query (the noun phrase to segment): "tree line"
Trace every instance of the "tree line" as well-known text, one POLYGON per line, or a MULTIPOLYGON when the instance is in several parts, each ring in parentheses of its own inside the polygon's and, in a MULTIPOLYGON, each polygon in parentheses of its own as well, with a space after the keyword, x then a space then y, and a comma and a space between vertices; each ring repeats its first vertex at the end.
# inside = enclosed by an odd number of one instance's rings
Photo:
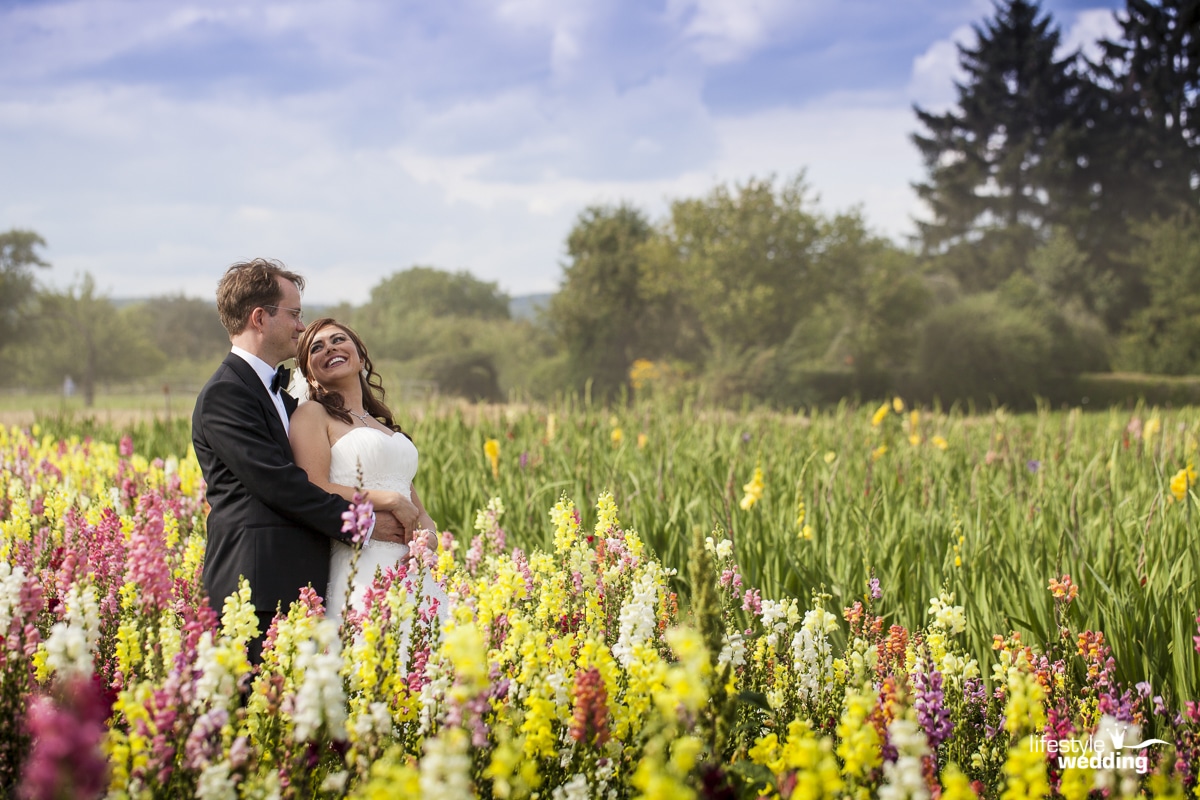
MULTIPOLYGON (((913 187, 928 208, 912 241, 896 242, 877 234, 859 212, 822 211, 803 174, 718 185, 702 197, 674 199, 661 220, 627 203, 584 209, 568 236, 560 288, 536 320, 513 319, 507 294, 469 274, 419 266, 391 274, 373 289, 366 304, 328 309, 363 332, 377 361, 389 361, 399 377, 433 380, 445 392, 485 400, 583 390, 607 399, 629 391, 690 390, 722 403, 749 397, 791 407, 851 391, 866 395, 899 390, 915 397, 1024 403, 1082 372, 1113 370, 1182 375, 1200 368, 1200 363, 1200 45, 1200 4, 1194 0, 1131 0, 1116 16, 1120 35, 1096 43, 1097 59, 1062 51, 1061 30, 1036 1, 1001 0, 958 53, 962 72, 955 104, 945 113, 914 107, 925 177, 913 187)), ((53 386, 70 373, 86 393, 97 383, 163 374, 168 379, 201 376, 229 345, 210 301, 161 296, 118 310, 86 275, 64 292, 39 289, 42 239, 33 231, 13 230, 0 235, 0 379, 14 385, 53 386), (38 348, 17 346, 35 336, 38 348)))

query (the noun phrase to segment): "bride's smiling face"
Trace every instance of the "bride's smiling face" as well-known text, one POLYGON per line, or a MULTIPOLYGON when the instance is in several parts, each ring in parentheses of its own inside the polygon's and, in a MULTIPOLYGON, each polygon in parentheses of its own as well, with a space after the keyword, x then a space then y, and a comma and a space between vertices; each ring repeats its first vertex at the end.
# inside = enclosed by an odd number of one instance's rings
POLYGON ((307 343, 307 349, 303 355, 309 379, 323 386, 329 386, 349 380, 356 380, 364 364, 364 357, 347 331, 335 324, 329 324, 315 333, 307 343))

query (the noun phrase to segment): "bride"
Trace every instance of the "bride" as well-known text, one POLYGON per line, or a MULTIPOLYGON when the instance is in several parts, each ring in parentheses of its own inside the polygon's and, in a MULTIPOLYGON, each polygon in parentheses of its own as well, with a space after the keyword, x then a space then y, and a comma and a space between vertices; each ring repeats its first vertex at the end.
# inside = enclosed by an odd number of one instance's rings
MULTIPOLYGON (((309 479, 326 490, 350 500, 359 486, 377 513, 392 513, 397 517, 410 542, 414 535, 425 535, 432 550, 436 553, 436 527, 412 485, 418 466, 418 451, 408 436, 402 432, 383 400, 384 391, 360 337, 352 329, 330 318, 321 318, 308 325, 297 345, 296 365, 305 385, 292 392, 313 402, 302 402, 291 417, 289 434, 296 463, 307 472, 309 479)), ((408 559, 409 545, 383 541, 368 541, 360 550, 351 595, 351 604, 357 606, 379 568, 400 566, 408 559)), ((329 619, 340 619, 347 594, 354 546, 332 541, 330 581, 325 595, 329 619)), ((449 611, 445 594, 426 570, 419 603, 422 611, 430 607, 443 619, 449 611)))

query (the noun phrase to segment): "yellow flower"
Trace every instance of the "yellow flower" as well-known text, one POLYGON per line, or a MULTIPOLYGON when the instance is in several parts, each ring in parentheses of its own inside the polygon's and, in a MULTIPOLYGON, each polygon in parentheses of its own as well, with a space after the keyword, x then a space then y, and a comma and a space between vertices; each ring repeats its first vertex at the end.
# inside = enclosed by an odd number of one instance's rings
POLYGON ((745 494, 740 502, 740 506, 742 510, 748 511, 762 498, 764 489, 763 474, 761 468, 756 467, 752 480, 743 486, 745 494))
POLYGON ((547 415, 546 432, 546 438, 547 442, 554 440, 556 433, 556 415, 552 413, 547 415))
POLYGON ((631 386, 636 390, 640 390, 648 384, 652 383, 661 377, 661 372, 657 364, 646 359, 636 359, 632 364, 629 371, 629 377, 631 386))
POLYGON ((487 439, 484 445, 484 453, 491 465, 493 476, 498 478, 499 474, 499 467, 500 445, 498 440, 494 439, 487 439))
POLYGON ((912 446, 916 446, 920 445, 921 441, 921 437, 917 433, 913 433, 907 438, 912 446))
POLYGON ((1173 496, 1176 501, 1183 501, 1187 496, 1190 489, 1197 484, 1197 474, 1192 463, 1188 463, 1187 467, 1177 472, 1170 482, 1170 490, 1173 496))
POLYGON ((945 451, 948 447, 948 443, 946 439, 940 435, 934 435, 931 440, 932 444, 940 450, 945 451))
POLYGON ((902 414, 905 409, 905 405, 903 401, 900 397, 897 396, 892 399, 892 407, 896 414, 902 414))
POLYGON ((1143 430, 1143 438, 1148 441, 1153 439, 1161 430, 1161 421, 1158 417, 1154 417, 1149 420, 1146 423, 1143 430))
POLYGON ((882 424, 883 421, 887 416, 890 410, 888 403, 883 403, 875 412, 872 418, 872 426, 877 427, 882 424))
POLYGON ((824 456, 824 460, 826 464, 831 464, 835 461, 837 457, 837 453, 833 451, 827 451, 824 456))
POLYGON ((888 450, 887 444, 882 444, 873 450, 871 455, 872 461, 876 461, 882 457, 888 450))
POLYGON ((618 445, 622 442, 623 438, 623 430, 619 427, 615 427, 611 433, 611 440, 614 445, 618 445))
POLYGON ((637 439, 637 449, 644 449, 648 442, 648 435, 644 433, 639 433, 637 439))

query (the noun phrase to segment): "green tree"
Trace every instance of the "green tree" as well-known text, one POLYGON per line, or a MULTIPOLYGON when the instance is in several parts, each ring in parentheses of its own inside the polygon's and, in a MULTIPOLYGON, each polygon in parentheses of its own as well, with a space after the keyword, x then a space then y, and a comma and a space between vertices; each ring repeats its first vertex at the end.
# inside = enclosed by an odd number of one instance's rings
POLYGON ((13 229, 0 234, 0 343, 9 344, 22 338, 22 331, 36 300, 37 290, 33 267, 46 268, 50 265, 39 257, 37 249, 46 247, 43 238, 31 230, 13 229))
POLYGON ((825 270, 836 277, 828 303, 840 320, 836 341, 827 353, 840 363, 849 362, 860 375, 903 369, 911 364, 918 338, 919 323, 929 309, 932 299, 915 257, 887 240, 869 233, 860 214, 837 215, 828 225, 823 258, 829 263, 825 270))
POLYGON ((802 173, 776 188, 775 178, 753 179, 732 189, 721 184, 703 198, 674 201, 665 230, 666 243, 676 259, 673 272, 661 271, 677 281, 711 348, 724 354, 739 354, 755 348, 775 347, 788 339, 799 315, 822 300, 830 284, 820 253, 828 241, 823 222, 812 208, 814 202, 802 173))
POLYGON ((613 207, 590 207, 580 214, 567 239, 568 263, 564 264, 562 285, 547 308, 547 319, 556 337, 567 353, 567 379, 577 389, 590 380, 594 391, 599 397, 610 397, 628 381, 629 368, 636 358, 656 359, 672 351, 672 326, 677 314, 671 284, 651 279, 649 246, 657 235, 642 212, 626 204, 613 207))
POLYGON ((21 371, 33 385, 56 386, 68 375, 78 384, 87 407, 93 405, 97 384, 104 382, 133 379, 153 374, 162 368, 165 358, 152 339, 137 306, 119 312, 108 298, 97 295, 93 278, 85 274, 77 284, 64 291, 46 291, 39 295, 40 312, 36 322, 37 348, 20 348, 19 359, 21 371))
POLYGON ((203 361, 221 357, 229 350, 229 336, 220 322, 214 302, 184 296, 179 294, 151 298, 136 305, 136 316, 141 320, 150 336, 167 358, 173 361, 203 361))
POLYGON ((429 321, 435 319, 507 320, 509 299, 495 284, 481 281, 466 272, 451 273, 430 267, 417 266, 393 274, 372 288, 369 301, 356 311, 349 322, 367 337, 373 355, 407 361, 427 354, 431 351, 427 345, 429 321))
POLYGON ((977 44, 959 47, 960 64, 968 76, 958 87, 957 108, 940 115, 916 108, 917 117, 929 133, 913 135, 928 171, 928 180, 914 187, 932 212, 932 220, 918 222, 923 246, 969 290, 991 289, 1024 266, 1026 257, 1037 246, 1041 229, 1066 213, 1060 202, 1060 188, 1074 167, 1072 145, 1080 84, 1074 57, 1055 58, 1061 35, 1035 1, 1005 0, 997 5, 995 17, 975 28, 977 44))
POLYGON ((1133 228, 1142 243, 1133 252, 1131 260, 1144 273, 1149 291, 1149 303, 1131 317, 1122 344, 1122 366, 1140 371, 1171 374, 1192 374, 1200 372, 1200 216, 1195 212, 1184 212, 1170 219, 1152 221, 1133 228))
POLYGON ((1075 214, 1067 223, 1099 273, 1111 276, 1117 287, 1116 301, 1103 312, 1111 331, 1119 330, 1130 315, 1149 302, 1147 281, 1128 257, 1139 241, 1134 228, 1155 217, 1166 218, 1200 204, 1200 5, 1194 0, 1129 0, 1125 12, 1116 16, 1122 34, 1114 41, 1102 41, 1103 58, 1091 67, 1091 80, 1083 97, 1085 127, 1077 159, 1079 167, 1074 180, 1075 214))

